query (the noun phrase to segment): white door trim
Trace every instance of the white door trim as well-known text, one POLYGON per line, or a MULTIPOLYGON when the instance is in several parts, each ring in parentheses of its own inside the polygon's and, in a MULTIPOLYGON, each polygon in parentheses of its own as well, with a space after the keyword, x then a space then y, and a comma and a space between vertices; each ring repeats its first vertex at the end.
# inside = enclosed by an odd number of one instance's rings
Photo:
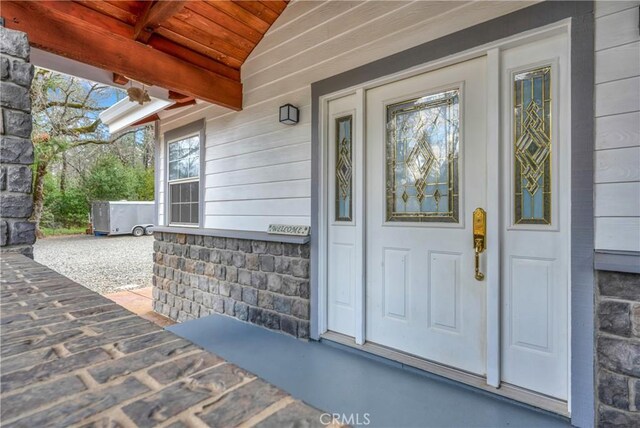
POLYGON ((355 344, 362 345, 365 343, 366 297, 365 291, 366 287, 365 281, 366 255, 365 243, 366 223, 367 217, 364 213, 366 192, 362 190, 364 187, 366 166, 365 159, 365 100, 365 92, 363 88, 358 88, 355 93, 356 99, 355 130, 355 155, 354 164, 356 165, 355 172, 355 189, 358 189, 355 196, 356 210, 355 214, 357 223, 356 233, 357 237, 356 246, 356 275, 355 308, 356 317, 355 328, 355 344))
MULTIPOLYGON (((328 206, 328 148, 327 133, 329 124, 328 117, 328 104, 332 100, 352 94, 356 95, 358 106, 356 114, 356 145, 355 160, 361 166, 355 176, 356 202, 360 208, 355 210, 355 220, 360 226, 359 238, 363 240, 357 246, 361 248, 356 259, 361 272, 357 275, 356 302, 356 335, 353 339, 339 342, 372 352, 366 341, 365 330, 365 276, 364 207, 365 190, 364 183, 364 142, 366 138, 364 131, 365 105, 364 101, 366 90, 433 70, 481 56, 487 56, 487 99, 498 101, 487 104, 487 161, 488 167, 487 184, 500 190, 498 171, 500 163, 499 143, 500 139, 500 52, 504 49, 529 43, 559 34, 567 34, 571 40, 571 18, 494 42, 442 59, 434 61, 319 97, 319 138, 321 155, 318 182, 319 190, 318 210, 319 214, 318 247, 318 301, 314 303, 318 306, 317 338, 327 334, 335 341, 335 333, 328 332, 327 327, 328 206)), ((488 237, 486 256, 487 306, 487 368, 486 389, 502 395, 533 404, 518 388, 500 382, 500 272, 499 231, 503 220, 500 216, 500 194, 488 192, 487 203, 488 221, 487 225, 488 237)), ((546 408, 560 414, 570 415, 571 404, 568 400, 566 411, 561 411, 556 404, 546 408)), ((571 358, 571 330, 568 332, 568 365, 571 358)), ((569 327, 571 324, 571 311, 569 307, 569 327)), ((568 383, 571 389, 571 378, 568 383)), ((568 370, 569 378, 572 371, 568 370)))
MULTIPOLYGON (((486 295, 487 349, 486 362, 487 384, 496 388, 500 388, 500 332, 501 328, 500 309, 500 212, 500 193, 488 191, 486 199, 487 223, 487 236, 486 261, 487 265, 486 284, 486 295)), ((496 47, 487 51, 487 81, 486 85, 487 97, 487 134, 486 138, 487 150, 487 189, 500 189, 499 171, 500 159, 500 86, 501 82, 500 61, 500 48, 496 47)))

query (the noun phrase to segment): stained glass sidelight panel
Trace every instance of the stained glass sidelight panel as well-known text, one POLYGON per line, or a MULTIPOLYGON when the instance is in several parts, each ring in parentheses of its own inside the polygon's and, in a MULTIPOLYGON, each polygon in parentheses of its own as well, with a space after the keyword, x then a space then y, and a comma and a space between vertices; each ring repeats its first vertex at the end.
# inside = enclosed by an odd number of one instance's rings
POLYGON ((335 213, 336 221, 352 221, 352 177, 353 171, 352 162, 353 158, 352 153, 352 116, 345 116, 335 120, 336 132, 336 162, 335 179, 336 187, 335 191, 336 197, 336 204, 335 213))
POLYGON ((459 118, 459 90, 452 90, 387 106, 386 181, 386 205, 387 221, 422 222, 458 222, 459 193, 458 188, 459 118))
POLYGON ((515 224, 551 224, 551 150, 552 146, 551 131, 551 67, 548 66, 516 74, 514 78, 514 151, 515 189, 514 202, 515 224))

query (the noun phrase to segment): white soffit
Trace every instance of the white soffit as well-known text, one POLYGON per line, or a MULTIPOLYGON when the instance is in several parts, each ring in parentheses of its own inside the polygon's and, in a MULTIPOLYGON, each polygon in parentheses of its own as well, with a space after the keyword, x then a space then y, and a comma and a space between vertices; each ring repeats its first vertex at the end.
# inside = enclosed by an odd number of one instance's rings
POLYGON ((100 120, 109 127, 109 133, 115 133, 120 131, 141 120, 158 112, 173 104, 173 101, 168 101, 152 97, 150 102, 141 105, 137 102, 129 101, 128 97, 121 100, 99 114, 100 120))

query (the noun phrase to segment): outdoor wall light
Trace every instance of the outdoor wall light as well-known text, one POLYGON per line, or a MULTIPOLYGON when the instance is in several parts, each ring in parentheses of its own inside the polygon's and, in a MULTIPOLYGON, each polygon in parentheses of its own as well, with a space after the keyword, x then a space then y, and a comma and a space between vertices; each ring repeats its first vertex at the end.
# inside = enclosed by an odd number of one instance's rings
POLYGON ((291 125, 298 123, 299 119, 299 109, 291 104, 286 104, 279 107, 279 121, 284 124, 291 125))

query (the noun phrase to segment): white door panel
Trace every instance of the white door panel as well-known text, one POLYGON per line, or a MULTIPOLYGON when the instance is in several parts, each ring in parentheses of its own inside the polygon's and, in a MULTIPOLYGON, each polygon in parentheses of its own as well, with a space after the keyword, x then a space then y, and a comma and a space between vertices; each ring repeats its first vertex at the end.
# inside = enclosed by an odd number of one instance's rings
MULTIPOLYGON (((502 343, 501 368, 503 381, 561 399, 568 398, 568 311, 570 202, 569 91, 568 77, 569 73, 567 36, 563 35, 507 50, 502 53, 502 170, 512 172, 502 178, 503 232, 501 254, 502 278, 502 343), (525 73, 546 68, 551 91, 542 90, 550 100, 546 105, 550 108, 550 130, 532 124, 531 142, 516 136, 518 122, 514 122, 515 78, 525 73), (515 151, 519 141, 525 145, 536 165, 544 165, 545 154, 550 163, 537 171, 525 161, 518 165, 515 151), (516 175, 519 171, 530 180, 538 179, 542 186, 525 197, 526 186, 522 186, 522 197, 516 187, 516 175), (546 144, 551 144, 548 153, 540 148, 546 144), (517 216, 518 204, 522 204, 521 218, 517 216), (538 207, 529 209, 525 202, 538 207), (550 206, 545 208, 544 197, 550 206), (544 188, 546 179, 549 187, 544 188)), ((535 93, 535 86, 528 90, 526 78, 522 91, 535 93)), ((539 117, 549 112, 544 108, 539 117)), ((520 129, 528 128, 525 123, 520 129)))
POLYGON ((357 264, 358 224, 355 217, 357 209, 353 199, 355 192, 354 185, 355 153, 355 95, 349 95, 330 102, 328 108, 329 119, 327 132, 328 138, 328 194, 328 247, 327 251, 328 267, 327 312, 327 329, 350 336, 355 336, 356 318, 356 289, 358 275, 362 273, 357 264), (342 161, 339 161, 340 144, 343 144, 342 161), (336 172, 342 167, 342 175, 336 172), (337 195, 342 191, 342 199, 337 195))
POLYGON ((475 280, 471 225, 472 210, 485 205, 486 168, 485 117, 484 108, 486 58, 479 58, 369 90, 366 101, 367 217, 367 297, 366 336, 368 341, 391 347, 433 361, 483 375, 485 371, 485 284, 475 280), (454 119, 440 122, 441 116, 449 110, 429 110, 430 95, 458 91, 458 115, 451 109, 454 119), (457 165, 439 166, 450 160, 453 152, 442 155, 438 139, 441 132, 446 138, 455 138, 445 128, 459 126, 457 165), (403 116, 393 116, 394 137, 387 137, 387 123, 396 111, 411 112, 403 116), (418 103, 425 103, 427 112, 420 116, 412 110, 418 103), (458 174, 457 183, 450 186, 449 174, 458 174), (390 184, 390 168, 400 176, 390 184), (415 185, 404 185, 408 178, 415 180, 415 185), (429 144, 429 148, 415 140, 421 138, 429 144), (394 196, 390 196, 389 186, 393 187, 394 196), (410 131, 404 131, 406 125, 414 128, 410 131), (441 209, 444 199, 449 206, 441 209), (440 167, 435 176, 430 172, 440 167), (426 185, 418 180, 426 177, 426 185), (423 132, 431 126, 433 131, 423 132))

